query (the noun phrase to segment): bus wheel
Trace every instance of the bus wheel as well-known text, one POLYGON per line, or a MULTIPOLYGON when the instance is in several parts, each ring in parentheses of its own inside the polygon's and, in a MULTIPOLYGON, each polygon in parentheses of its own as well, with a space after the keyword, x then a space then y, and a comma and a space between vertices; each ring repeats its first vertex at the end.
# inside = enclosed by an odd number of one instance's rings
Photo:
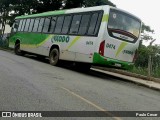
POLYGON ((16 55, 22 55, 22 51, 20 49, 20 43, 17 43, 15 46, 14 51, 16 55))
POLYGON ((59 62, 59 50, 56 48, 55 48, 51 50, 49 57, 50 64, 54 66, 57 66, 59 62))

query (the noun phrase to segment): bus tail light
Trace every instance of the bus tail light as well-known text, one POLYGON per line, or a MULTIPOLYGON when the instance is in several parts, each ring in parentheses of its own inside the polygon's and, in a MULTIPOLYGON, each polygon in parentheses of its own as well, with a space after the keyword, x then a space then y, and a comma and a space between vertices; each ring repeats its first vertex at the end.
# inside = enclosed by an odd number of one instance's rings
POLYGON ((138 56, 138 52, 136 48, 135 54, 133 58, 133 62, 134 64, 138 56))
POLYGON ((99 52, 100 55, 104 56, 104 52, 105 40, 100 43, 99 52))

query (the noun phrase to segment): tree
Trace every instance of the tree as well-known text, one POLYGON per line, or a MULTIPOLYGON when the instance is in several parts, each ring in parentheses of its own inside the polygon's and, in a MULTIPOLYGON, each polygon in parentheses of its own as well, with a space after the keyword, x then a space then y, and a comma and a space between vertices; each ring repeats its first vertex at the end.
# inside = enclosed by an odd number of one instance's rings
POLYGON ((142 24, 142 28, 141 32, 144 33, 144 31, 146 31, 154 33, 154 30, 149 27, 151 26, 145 25, 143 22, 142 24))
POLYGON ((105 5, 109 5, 115 7, 117 6, 110 1, 108 0, 85 0, 86 6, 89 7, 94 6, 105 5))
POLYGON ((38 2, 36 6, 34 7, 32 8, 34 8, 36 13, 39 13, 49 11, 60 10, 58 9, 62 8, 62 0, 38 0, 38 2))
POLYGON ((110 5, 115 7, 116 5, 111 2, 108 0, 76 0, 76 3, 75 0, 65 0, 63 1, 65 5, 64 6, 65 9, 71 8, 82 7, 89 7, 93 6, 106 5, 110 5))
MULTIPOLYGON (((0 3, 0 12, 2 16, 1 19, 1 21, 4 27, 6 23, 6 17, 9 21, 10 26, 11 26, 15 17, 17 16, 29 14, 38 13, 49 11, 57 10, 61 8, 62 8, 62 0, 1 0, 0 3)), ((4 28, 3 26, 3 30, 4 32, 4 28)))
POLYGON ((85 4, 84 0, 76 0, 76 3, 75 0, 64 0, 63 2, 64 4, 63 9, 75 8, 79 7, 83 7, 85 4))
POLYGON ((147 46, 143 45, 142 44, 138 51, 138 57, 136 61, 135 62, 135 66, 138 67, 143 67, 143 68, 147 67, 148 63, 149 49, 148 50, 147 46))
POLYGON ((142 24, 141 36, 141 40, 147 40, 145 41, 153 40, 154 39, 151 34, 154 34, 154 30, 149 27, 151 26, 145 25, 143 22, 142 24))
POLYGON ((3 36, 5 29, 5 25, 7 21, 10 9, 9 4, 11 3, 9 1, 5 0, 0 0, 0 13, 1 17, 0 15, 0 21, 2 28, 1 32, 3 33, 1 33, 3 36))

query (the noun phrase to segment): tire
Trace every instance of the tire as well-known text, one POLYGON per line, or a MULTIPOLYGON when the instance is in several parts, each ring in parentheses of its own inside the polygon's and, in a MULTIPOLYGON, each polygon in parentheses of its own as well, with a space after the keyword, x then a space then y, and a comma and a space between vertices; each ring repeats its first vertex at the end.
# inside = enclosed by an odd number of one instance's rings
POLYGON ((52 49, 49 55, 49 60, 50 64, 54 66, 58 66, 59 62, 59 50, 57 48, 53 48, 55 49, 52 49))
POLYGON ((20 49, 20 43, 17 43, 15 46, 14 51, 16 55, 23 55, 21 50, 20 49))

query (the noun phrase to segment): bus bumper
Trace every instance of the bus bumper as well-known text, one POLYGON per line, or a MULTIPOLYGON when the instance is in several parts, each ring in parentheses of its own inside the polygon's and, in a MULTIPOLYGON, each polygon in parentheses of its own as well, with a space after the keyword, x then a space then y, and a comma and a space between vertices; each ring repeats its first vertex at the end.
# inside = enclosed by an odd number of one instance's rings
POLYGON ((93 60, 93 64, 95 65, 104 66, 118 68, 123 69, 127 69, 128 70, 133 68, 134 64, 135 63, 121 61, 119 60, 112 59, 110 58, 104 57, 97 53, 94 53, 93 60))

